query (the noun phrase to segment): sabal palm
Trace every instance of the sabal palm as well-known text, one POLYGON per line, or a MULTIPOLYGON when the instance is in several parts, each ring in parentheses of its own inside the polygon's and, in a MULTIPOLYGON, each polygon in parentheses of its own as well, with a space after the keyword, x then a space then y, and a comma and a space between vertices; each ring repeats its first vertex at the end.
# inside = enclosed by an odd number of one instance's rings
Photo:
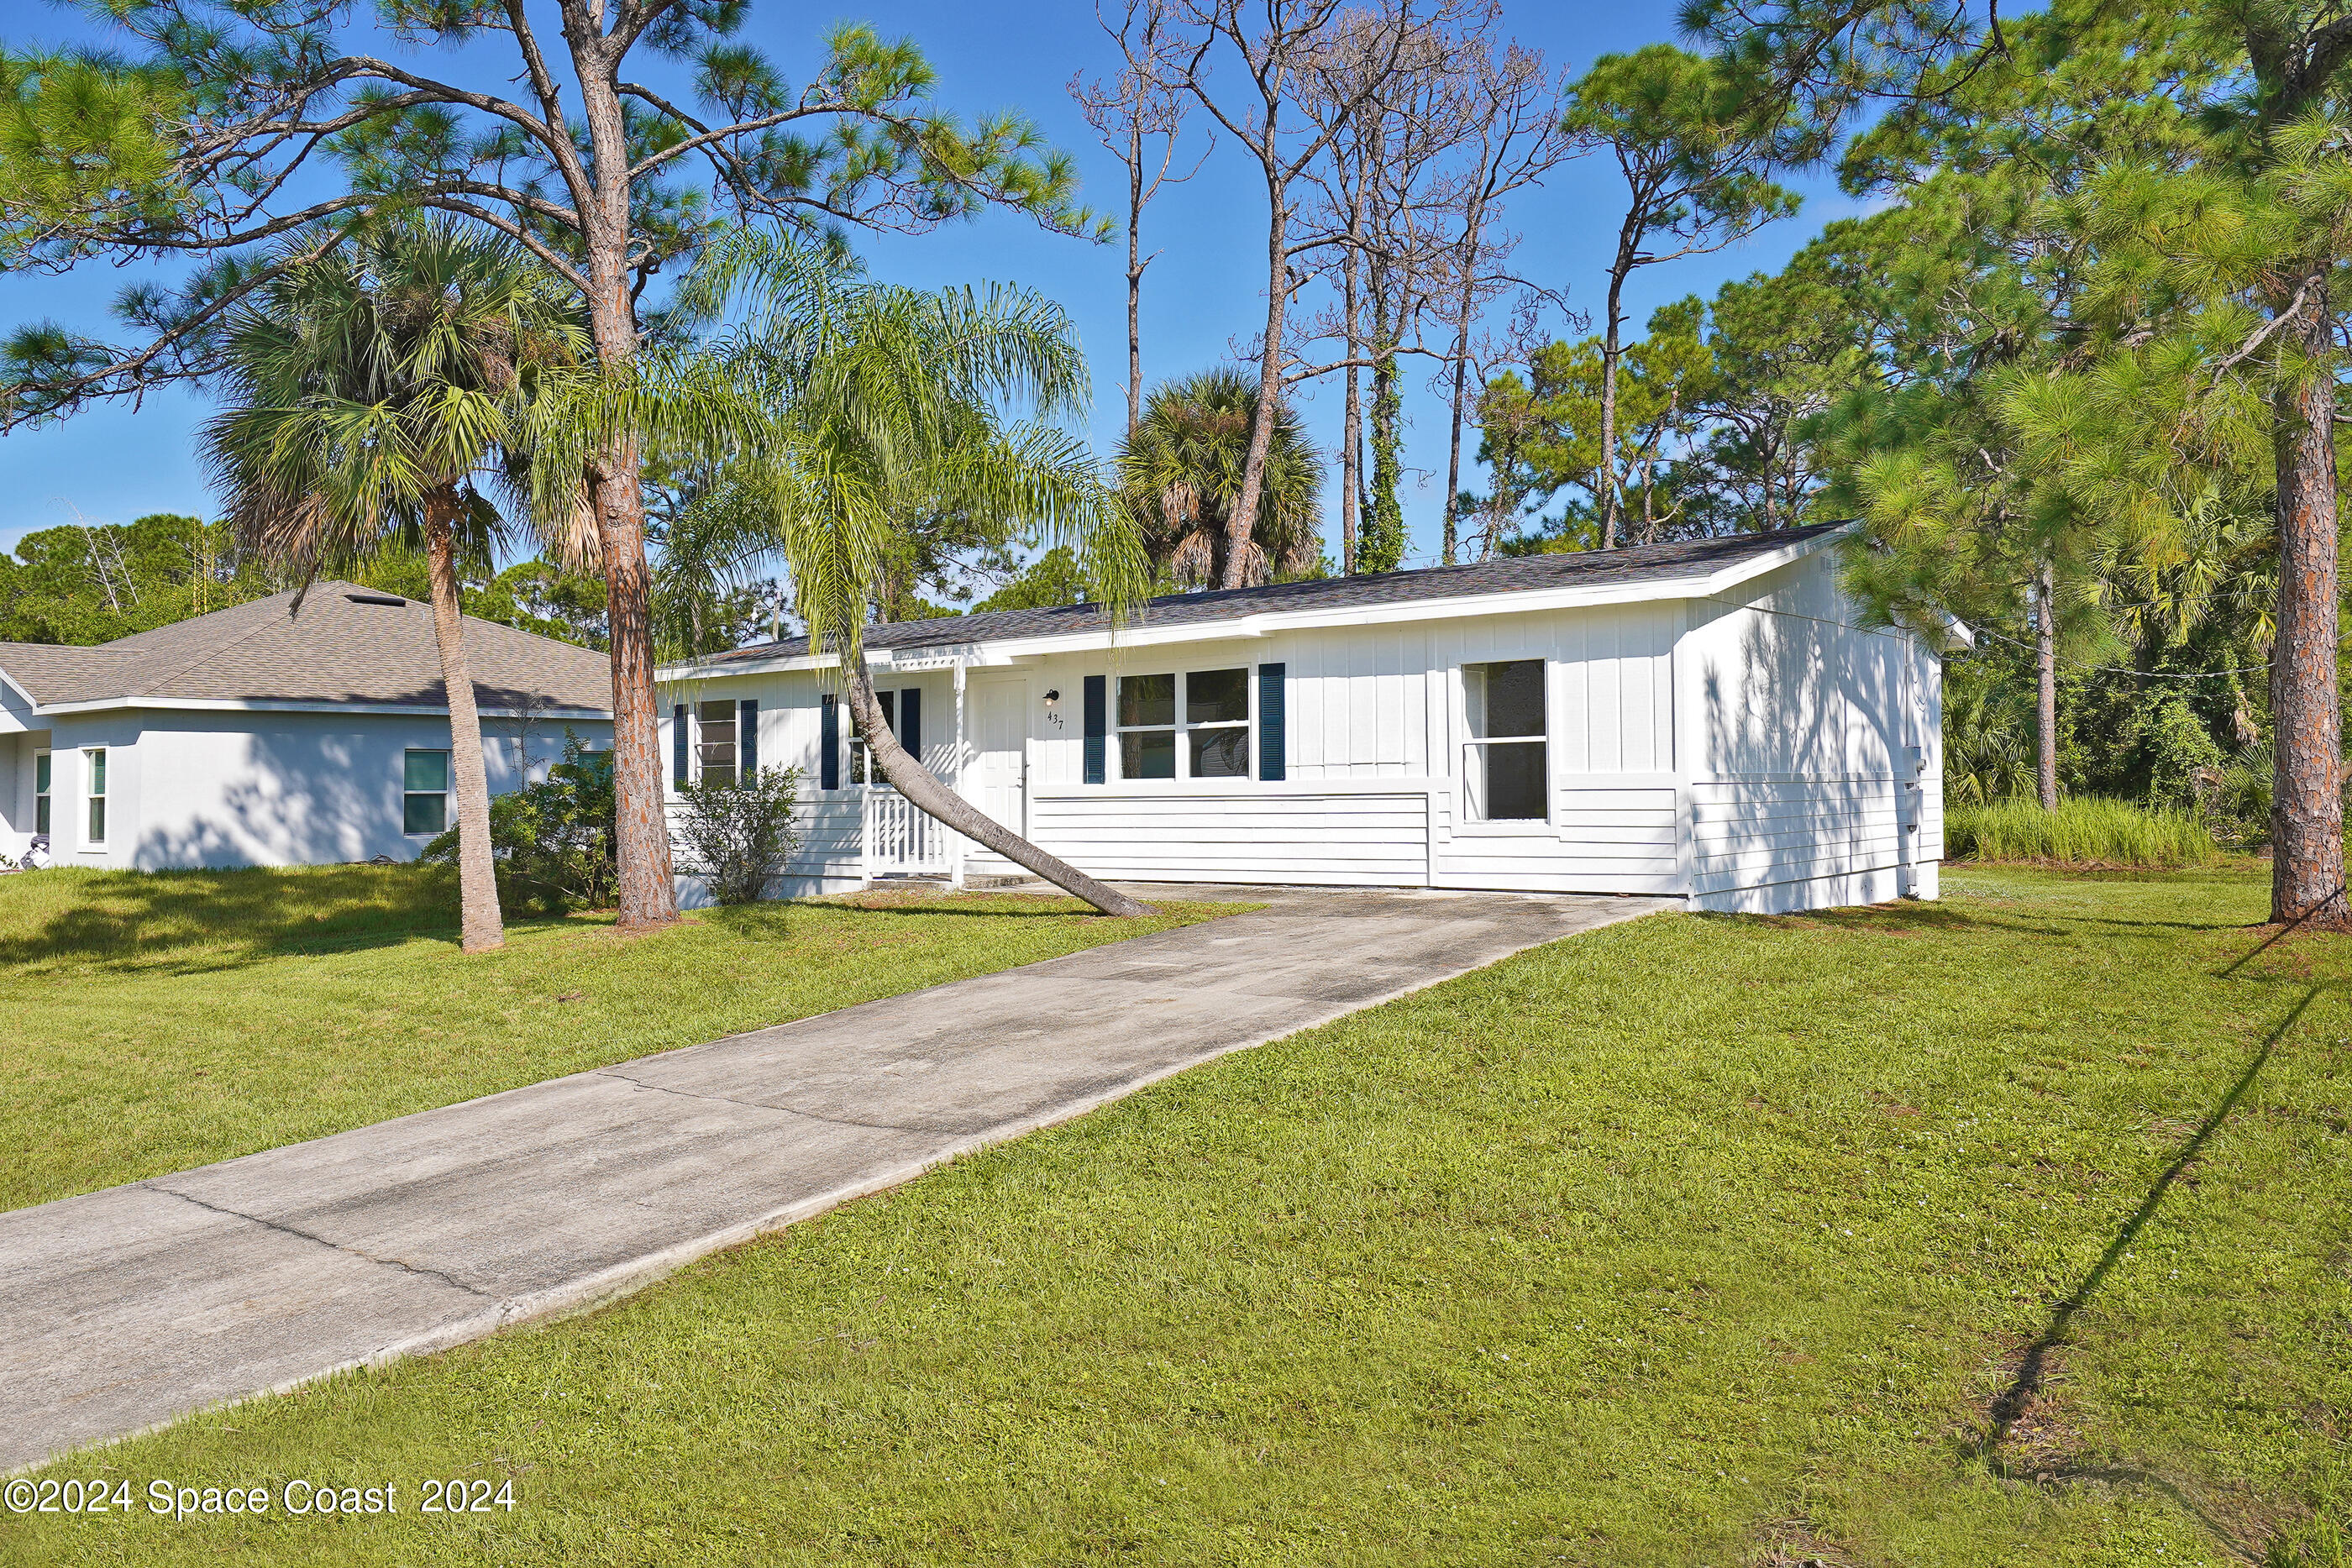
POLYGON ((448 220, 410 219, 363 230, 320 258, 291 270, 233 311, 223 332, 219 393, 228 408, 205 425, 202 445, 246 546, 290 567, 300 581, 368 559, 389 545, 421 546, 428 559, 436 643, 451 719, 451 763, 458 826, 463 946, 468 953, 501 945, 478 716, 463 646, 458 558, 482 550, 501 524, 478 485, 520 459, 530 397, 538 380, 582 359, 586 340, 562 294, 526 251, 490 232, 448 220))
MULTIPOLYGON (((1154 565, 1187 586, 1226 581, 1232 510, 1238 498, 1259 395, 1256 378, 1227 367, 1161 383, 1148 394, 1139 422, 1122 444, 1118 458, 1119 486, 1154 565)), ((1324 467, 1295 409, 1285 401, 1276 406, 1254 526, 1238 547, 1245 554, 1236 580, 1250 586, 1313 570, 1320 556, 1320 497, 1324 467)))
POLYGON ((787 242, 740 233, 713 246, 683 295, 688 307, 714 316, 734 305, 745 317, 740 328, 705 354, 646 358, 635 380, 593 417, 572 411, 551 420, 551 438, 580 442, 602 424, 652 432, 658 446, 711 454, 722 476, 699 503, 732 520, 741 553, 781 553, 814 641, 840 656, 851 711, 881 772, 919 809, 1111 913, 1139 913, 1144 906, 1091 880, 981 813, 902 750, 889 732, 865 667, 863 639, 868 609, 887 589, 912 527, 937 509, 954 509, 1040 541, 1073 544, 1086 559, 1097 592, 1118 604, 1139 598, 1150 573, 1129 523, 1082 442, 1050 422, 1086 407, 1086 361, 1061 308, 1018 287, 918 291, 849 277, 821 256, 787 242), (1009 420, 1001 410, 1024 403, 1035 417, 1009 420))

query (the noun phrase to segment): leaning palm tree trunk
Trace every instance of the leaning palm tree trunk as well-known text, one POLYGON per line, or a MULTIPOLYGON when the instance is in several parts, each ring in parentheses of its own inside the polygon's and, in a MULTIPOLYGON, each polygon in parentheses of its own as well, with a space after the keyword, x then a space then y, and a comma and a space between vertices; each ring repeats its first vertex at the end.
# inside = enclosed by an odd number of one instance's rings
POLYGON ((848 701, 875 765, 911 804, 958 832, 1024 867, 1111 916, 1138 916, 1155 913, 1152 907, 1108 887, 1001 825, 949 788, 898 744, 882 713, 868 674, 860 659, 845 660, 848 701))
POLYGON ((481 732, 474 690, 465 655, 453 524, 459 504, 453 486, 437 491, 426 497, 426 530, 435 632, 450 717, 452 780, 457 805, 461 915, 461 951, 471 954, 503 946, 503 925, 495 876, 481 732))

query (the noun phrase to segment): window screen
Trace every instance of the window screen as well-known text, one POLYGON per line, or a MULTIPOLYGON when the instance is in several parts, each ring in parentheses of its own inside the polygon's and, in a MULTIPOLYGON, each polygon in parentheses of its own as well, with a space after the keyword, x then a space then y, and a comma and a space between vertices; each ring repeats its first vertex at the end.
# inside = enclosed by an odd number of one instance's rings
POLYGON ((697 755, 701 780, 707 783, 733 783, 738 767, 737 738, 738 723, 736 704, 731 700, 715 700, 697 704, 697 755))
POLYGON ((1464 666, 1465 715, 1469 736, 1465 750, 1465 813, 1472 820, 1502 821, 1544 820, 1547 816, 1548 746, 1546 741, 1544 663, 1540 660, 1521 660, 1464 666))
POLYGON ((412 748, 404 754, 403 801, 404 832, 410 835, 436 836, 447 828, 448 751, 412 748))
POLYGON ((1161 779, 1176 778, 1176 676, 1171 674, 1120 676, 1118 685, 1118 716, 1120 748, 1120 778, 1128 779, 1161 779))
POLYGON ((84 751, 87 785, 87 843, 102 844, 107 837, 108 753, 103 747, 84 751))

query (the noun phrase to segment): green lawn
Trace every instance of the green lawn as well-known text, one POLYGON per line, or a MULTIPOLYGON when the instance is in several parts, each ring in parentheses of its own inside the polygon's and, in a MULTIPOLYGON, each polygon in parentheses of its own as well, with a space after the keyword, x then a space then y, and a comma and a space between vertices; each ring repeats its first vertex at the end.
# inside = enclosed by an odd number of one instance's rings
POLYGON ((343 868, 154 874, 62 872, 0 877, 0 1017, 5 1017, 9 1081, 0 1104, 0 1208, 18 1207, 236 1155, 645 1054, 1062 954, 1205 915, 1211 908, 1175 905, 1160 920, 1123 924, 1093 916, 1074 902, 1027 897, 875 898, 710 912, 649 938, 622 938, 597 917, 519 923, 501 953, 467 959, 457 950, 453 873, 431 868, 343 868))
POLYGON ((2352 1076, 2346 1052, 2352 939, 2315 936, 2260 948, 2263 888, 2244 870, 2096 878, 1998 870, 1952 875, 1945 904, 1770 920, 1661 916, 1582 936, 1187 1076, 700 1265, 614 1308, 194 1420, 51 1472, 187 1484, 397 1484, 404 1512, 372 1520, 1 1520, 0 1555, 22 1563, 476 1564, 1131 1563, 2028 1565, 2339 1564, 2352 1490, 2352 1076), (456 1520, 414 1512, 424 1477, 511 1480, 514 1510, 456 1520))

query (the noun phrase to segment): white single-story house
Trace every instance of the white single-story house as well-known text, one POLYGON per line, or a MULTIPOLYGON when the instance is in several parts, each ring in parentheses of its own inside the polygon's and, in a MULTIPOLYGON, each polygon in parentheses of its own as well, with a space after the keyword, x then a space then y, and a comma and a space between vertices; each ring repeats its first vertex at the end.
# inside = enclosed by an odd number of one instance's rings
MULTIPOLYGON (((91 647, 0 643, 0 852, 19 861, 42 839, 52 864, 143 869, 334 863, 378 859, 412 860, 448 821, 450 727, 429 605, 342 581, 313 583, 298 611, 285 592, 91 647)), ((466 648, 483 723, 483 753, 492 791, 510 789, 560 758, 567 728, 599 748, 611 746, 610 681, 605 654, 467 617, 466 648)))
MULTIPOLYGON (((1118 627, 1094 604, 877 625, 866 636, 871 674, 901 741, 969 800, 1096 877, 1143 882, 1386 885, 1680 896, 1706 910, 1782 911, 1936 894, 1941 850, 1940 647, 1910 630, 1870 626, 1839 585, 1836 526, 1165 597, 1118 627)), ((674 787, 717 770, 793 765, 804 770, 804 841, 778 892, 839 891, 892 873, 974 878, 1018 872, 865 779, 833 660, 797 638, 666 666, 665 744, 674 787)))

